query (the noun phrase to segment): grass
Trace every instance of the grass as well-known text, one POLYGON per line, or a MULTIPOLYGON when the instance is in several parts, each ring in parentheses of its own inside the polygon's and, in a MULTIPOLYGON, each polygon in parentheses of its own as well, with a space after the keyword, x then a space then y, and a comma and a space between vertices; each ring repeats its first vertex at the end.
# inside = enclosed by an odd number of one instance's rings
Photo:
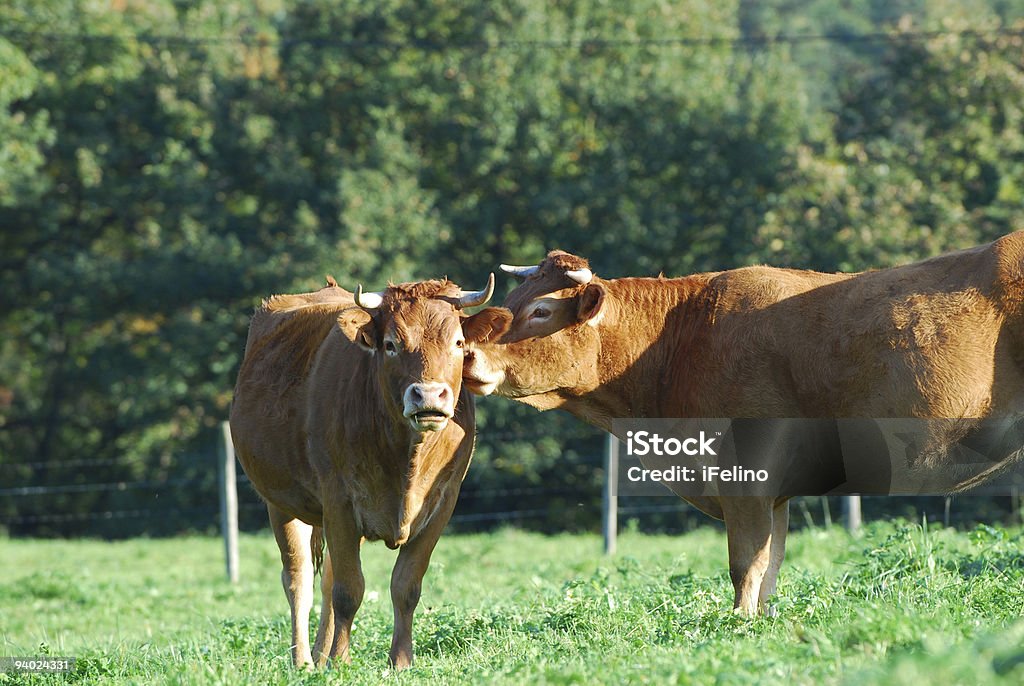
POLYGON ((0 672, 0 683, 361 684, 549 683, 812 684, 1024 684, 1024 532, 984 527, 965 533, 897 523, 874 523, 855 539, 839 529, 794 532, 780 583, 776 616, 748 620, 731 614, 731 588, 726 570, 724 536, 706 529, 683 536, 649 536, 627 531, 620 539, 618 557, 604 558, 598 536, 544 536, 511 530, 482 535, 451 535, 442 539, 427 576, 415 630, 416 665, 397 675, 385 668, 392 620, 387 581, 395 554, 378 544, 363 547, 367 595, 356 619, 351 663, 326 672, 302 673, 289 668, 287 605, 280 587, 277 551, 270 535, 241 537, 242 581, 234 587, 225 581, 220 540, 191 538, 118 542, 1 540, 0 554, 6 574, 0 585, 0 656, 67 655, 79 658, 70 675, 36 676, 0 672))

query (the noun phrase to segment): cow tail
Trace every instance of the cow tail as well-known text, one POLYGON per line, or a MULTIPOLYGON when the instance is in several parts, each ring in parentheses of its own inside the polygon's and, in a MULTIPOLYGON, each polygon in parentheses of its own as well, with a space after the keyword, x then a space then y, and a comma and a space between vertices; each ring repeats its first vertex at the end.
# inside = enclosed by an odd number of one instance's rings
POLYGON ((324 542, 323 527, 314 526, 311 535, 311 548, 315 574, 321 573, 323 564, 324 542))

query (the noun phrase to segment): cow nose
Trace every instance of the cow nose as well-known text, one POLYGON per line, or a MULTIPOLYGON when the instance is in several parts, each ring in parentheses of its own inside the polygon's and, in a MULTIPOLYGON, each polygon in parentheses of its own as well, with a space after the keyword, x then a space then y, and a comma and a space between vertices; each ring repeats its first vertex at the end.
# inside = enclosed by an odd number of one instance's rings
POLYGON ((450 394, 449 387, 445 384, 435 384, 414 384, 409 387, 408 393, 412 404, 422 407, 425 406, 431 407, 446 404, 450 394))
POLYGON ((404 416, 409 419, 417 430, 438 430, 444 427, 449 419, 454 415, 454 396, 451 388, 448 384, 440 383, 416 383, 409 385, 404 394, 404 416))

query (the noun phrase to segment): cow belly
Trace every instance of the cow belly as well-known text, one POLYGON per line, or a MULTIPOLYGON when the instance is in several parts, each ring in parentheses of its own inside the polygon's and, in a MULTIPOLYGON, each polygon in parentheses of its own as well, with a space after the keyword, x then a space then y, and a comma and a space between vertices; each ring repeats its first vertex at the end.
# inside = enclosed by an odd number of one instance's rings
POLYGON ((908 465, 894 462, 891 477, 892 481, 889 491, 889 495, 928 495, 962 493, 988 484, 999 475, 1015 468, 1020 462, 1022 453, 1018 451, 1004 459, 990 462, 959 464, 954 461, 921 465, 908 465))
POLYGON ((981 485, 1020 462, 1024 445, 1024 417, 1019 416, 992 416, 979 420, 934 420, 930 422, 931 436, 907 451, 903 460, 893 458, 892 494, 928 494, 966 491, 981 485))
POLYGON ((257 493, 267 502, 283 512, 308 524, 318 526, 322 524, 322 508, 320 499, 314 484, 298 478, 299 471, 291 469, 288 462, 273 462, 265 460, 257 460, 244 451, 238 451, 239 460, 257 493))
POLYGON ((312 526, 321 526, 323 517, 322 509, 319 498, 303 489, 271 489, 264 491, 257 488, 257 490, 266 501, 283 512, 312 526))

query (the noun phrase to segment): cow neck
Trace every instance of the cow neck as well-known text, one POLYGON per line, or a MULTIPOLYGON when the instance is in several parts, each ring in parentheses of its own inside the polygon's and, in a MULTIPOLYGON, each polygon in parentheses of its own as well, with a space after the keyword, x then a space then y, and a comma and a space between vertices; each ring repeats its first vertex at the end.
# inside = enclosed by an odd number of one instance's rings
POLYGON ((457 425, 455 416, 442 431, 418 433, 410 430, 413 435, 408 445, 409 471, 409 476, 430 481, 450 460, 452 452, 450 442, 456 438, 457 432, 461 437, 463 429, 456 429, 457 425))
POLYGON ((701 274, 675 279, 653 278, 628 278, 602 281, 608 291, 605 314, 596 325, 600 343, 597 386, 586 392, 565 397, 563 408, 587 422, 610 431, 612 418, 636 418, 685 415, 679 398, 692 385, 686 376, 693 352, 699 349, 701 337, 712 314, 713 304, 706 287, 711 275, 701 274))
POLYGON ((376 455, 385 454, 390 455, 405 454, 409 451, 411 428, 401 413, 387 401, 378 366, 379 362, 375 358, 371 363, 357 366, 350 383, 351 387, 360 392, 344 392, 347 406, 346 416, 353 419, 348 424, 349 442, 354 446, 364 446, 367 454, 376 455))
POLYGON ((383 454, 404 456, 409 460, 409 464, 422 463, 424 457, 452 427, 453 418, 442 432, 418 432, 413 429, 397 404, 392 406, 381 392, 382 384, 375 365, 369 365, 352 379, 363 392, 348 395, 351 416, 361 418, 352 428, 359 432, 358 443, 369 448, 368 454, 379 455, 383 454))

